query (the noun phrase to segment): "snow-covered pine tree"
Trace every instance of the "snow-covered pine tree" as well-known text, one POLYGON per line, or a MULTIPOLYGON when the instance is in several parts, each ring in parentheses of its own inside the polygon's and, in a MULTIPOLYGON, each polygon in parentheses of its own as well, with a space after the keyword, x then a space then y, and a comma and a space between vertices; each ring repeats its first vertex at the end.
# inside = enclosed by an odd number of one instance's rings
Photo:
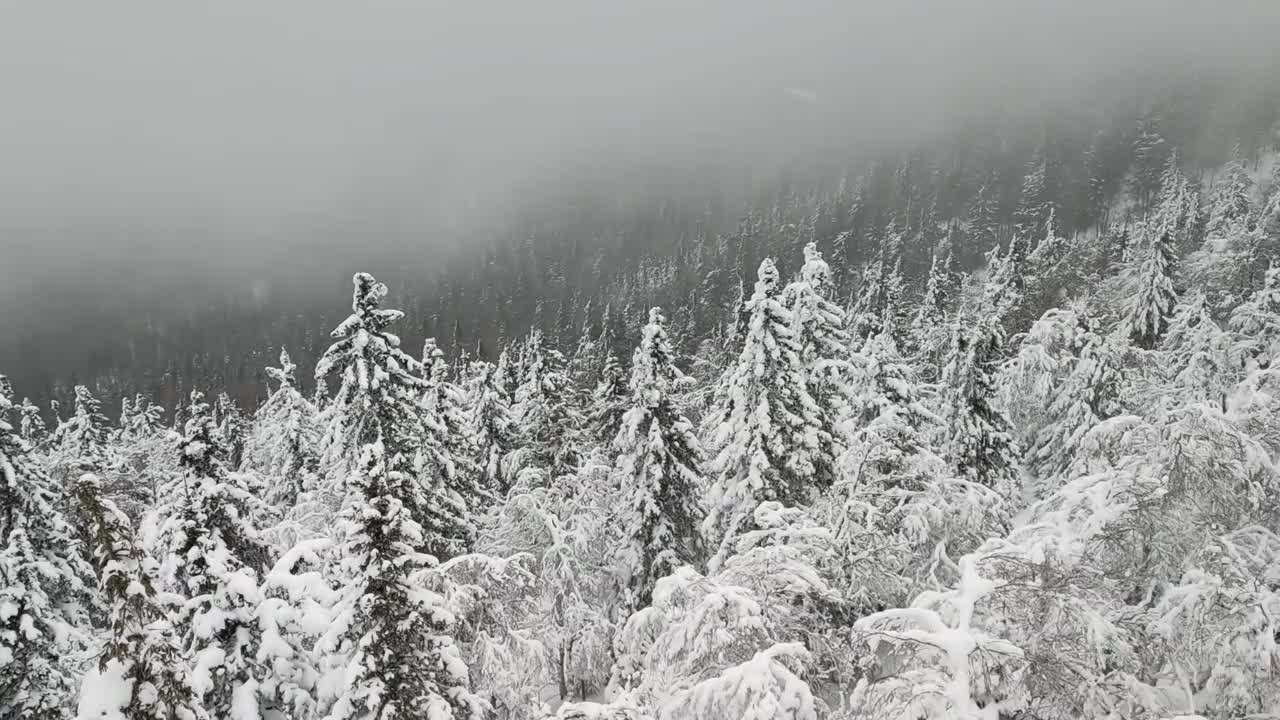
POLYGON ((49 434, 39 408, 29 398, 25 397, 17 408, 19 426, 18 424, 19 435, 25 442, 33 448, 38 448, 48 439, 49 434))
POLYGON ((602 368, 591 394, 588 424, 595 438, 602 442, 607 442, 616 437, 622 422, 622 418, 628 407, 628 392, 627 377, 615 353, 609 350, 605 355, 602 368))
POLYGON ((245 444, 244 467, 257 472, 270 479, 268 501, 280 508, 292 507, 301 493, 314 487, 318 467, 317 446, 319 439, 316 409, 300 390, 296 374, 296 366, 286 350, 282 349, 279 357, 280 367, 266 367, 267 377, 277 385, 256 412, 245 444))
POLYGON ((468 432, 467 400, 461 388, 450 380, 450 367, 433 338, 428 338, 424 344, 423 365, 426 372, 427 385, 422 396, 422 410, 424 414, 424 428, 433 435, 427 444, 439 446, 446 461, 438 462, 437 466, 450 490, 465 502, 470 515, 477 515, 482 512, 488 496, 481 484, 480 472, 474 461, 474 449, 470 446, 471 436, 468 432))
POLYGON ((1262 286, 1252 294, 1248 300, 1235 308, 1230 317, 1229 326, 1235 335, 1233 353, 1240 367, 1247 370, 1257 368, 1271 368, 1280 357, 1280 267, 1273 267, 1266 272, 1262 286))
POLYGON ((1137 132, 1132 144, 1132 168, 1128 178, 1129 191, 1138 204, 1139 210, 1144 216, 1149 209, 1157 191, 1160 187, 1161 173, 1169 146, 1162 133, 1162 120, 1158 112, 1150 111, 1138 120, 1137 132))
POLYGON ((861 351, 853 355, 853 387, 851 412, 844 424, 851 443, 844 457, 844 466, 857 468, 854 474, 870 471, 890 486, 907 485, 915 487, 923 480, 914 469, 910 458, 928 446, 927 430, 939 424, 939 419, 924 406, 922 391, 911 366, 901 355, 892 337, 884 332, 867 340, 861 351))
POLYGON ((7 391, 0 394, 0 648, 0 717, 27 720, 67 720, 74 715, 73 700, 78 682, 76 662, 86 643, 88 588, 94 573, 79 551, 79 540, 59 508, 60 500, 49 477, 28 457, 29 447, 17 437, 7 419, 13 403, 7 391))
POLYGON ((105 702, 118 701, 119 705, 111 709, 127 720, 197 720, 208 717, 190 682, 191 671, 169 618, 173 605, 182 598, 160 598, 155 586, 156 564, 137 544, 129 518, 102 492, 101 482, 93 474, 84 474, 75 484, 76 504, 92 541, 100 598, 107 612, 105 626, 108 634, 100 655, 98 671, 105 674, 114 671, 128 684, 128 694, 119 698, 81 698, 99 707, 105 702))
POLYGON ((84 385, 77 385, 75 389, 75 408, 72 416, 58 426, 54 440, 61 462, 76 469, 101 471, 108 463, 110 432, 109 422, 102 412, 100 403, 84 385))
POLYGON ((448 607, 448 580, 435 572, 437 559, 419 549, 448 545, 452 537, 429 538, 433 531, 414 521, 415 509, 432 504, 433 498, 421 485, 416 472, 403 453, 391 453, 378 436, 360 450, 358 468, 349 479, 350 498, 340 517, 341 544, 337 549, 339 595, 334 621, 319 644, 334 685, 325 720, 394 720, 416 718, 447 720, 478 720, 482 708, 468 689, 468 670, 448 630, 454 619, 448 607))
POLYGON ((542 333, 535 329, 527 338, 522 351, 524 374, 516 390, 512 410, 526 447, 527 455, 520 468, 538 468, 546 474, 544 482, 572 473, 580 464, 580 453, 577 443, 582 420, 575 404, 571 384, 566 374, 564 357, 558 350, 544 346, 542 333))
MULTIPOLYGON (((805 261, 800 271, 800 278, 787 286, 782 295, 783 306, 791 313, 791 327, 798 350, 799 359, 804 369, 806 389, 817 405, 820 431, 819 452, 823 457, 816 461, 820 467, 832 467, 838 454, 839 427, 849 410, 849 402, 852 391, 849 384, 851 338, 844 328, 846 320, 843 309, 829 300, 830 286, 830 269, 818 251, 815 243, 809 242, 804 249, 805 261)), ((820 478, 821 483, 830 478, 820 478)))
POLYGON ((1145 249, 1135 265, 1131 265, 1126 272, 1136 286, 1123 312, 1123 331, 1128 334, 1135 346, 1145 349, 1151 349, 1157 344, 1167 328, 1177 300, 1177 295, 1174 284, 1176 269, 1176 258, 1172 234, 1151 235, 1147 240, 1145 249))
MULTIPOLYGON (((1030 465, 1036 470, 1042 482, 1054 477, 1063 479, 1078 455, 1085 435, 1099 423, 1121 413, 1121 363, 1128 344, 1124 336, 1114 335, 1105 338, 1089 332, 1073 366, 1050 401, 1046 425, 1040 429, 1030 450, 1030 465)), ((1045 496, 1053 487, 1042 484, 1041 497, 1045 496)))
POLYGON ((1008 419, 992 402, 996 396, 995 377, 1004 341, 1003 319, 1012 305, 1014 296, 1005 266, 1014 258, 1009 258, 994 270, 983 290, 983 300, 967 316, 957 321, 952 327, 952 341, 942 378, 947 424, 947 454, 963 478, 1003 491, 1016 492, 1018 487, 1017 451, 1008 419))
POLYGON ((153 402, 139 392, 129 404, 128 423, 122 423, 119 429, 121 438, 130 441, 135 441, 155 435, 162 427, 163 408, 153 402))
POLYGON ((959 224, 953 222, 934 248, 924 292, 911 323, 911 339, 926 358, 936 361, 945 348, 944 332, 962 280, 962 274, 956 262, 957 238, 960 232, 959 224))
POLYGON ((467 433, 482 485, 488 492, 504 498, 514 481, 505 473, 504 458, 516 446, 516 431, 512 422, 509 399, 495 365, 479 359, 471 363, 468 380, 464 387, 467 405, 467 433))
POLYGON ((727 551, 738 533, 750 529, 753 511, 763 500, 775 500, 787 505, 806 504, 816 490, 830 484, 833 471, 823 450, 832 440, 823 433, 819 408, 805 385, 806 374, 788 312, 781 302, 778 271, 771 259, 761 262, 753 295, 745 304, 748 319, 739 358, 726 370, 717 390, 717 410, 708 417, 711 458, 707 470, 715 478, 708 496, 708 515, 702 527, 709 544, 721 547, 718 557, 727 551))
POLYGON ((1056 195, 1058 168, 1053 152, 1047 143, 1042 143, 1030 164, 1023 180, 1019 204, 1016 214, 1016 234, 1026 237, 1038 237, 1044 234, 1046 223, 1054 211, 1053 199, 1056 195))
POLYGON ((224 459, 230 468, 238 468, 242 462, 247 433, 249 425, 238 405, 228 393, 220 392, 216 401, 214 414, 218 427, 218 431, 222 438, 226 454, 224 459))
POLYGON ((354 467, 359 449, 380 435, 389 453, 412 455, 422 433, 418 398, 427 387, 422 363, 400 349, 400 339, 388 329, 403 317, 403 312, 380 307, 389 290, 367 273, 357 273, 353 278, 352 314, 330 333, 335 341, 323 354, 315 368, 317 386, 326 386, 327 377, 336 376, 340 382, 337 390, 320 415, 322 433, 320 442, 321 464, 335 508, 341 499, 343 481, 354 467))
POLYGON ((1169 156, 1160 180, 1160 195, 1150 225, 1158 235, 1169 234, 1174 238, 1174 247, 1183 252, 1191 249, 1196 239, 1195 232, 1200 221, 1200 202, 1198 185, 1187 177, 1181 169, 1179 154, 1176 149, 1169 156))
POLYGON ((664 327, 664 319, 659 308, 652 309, 632 361, 629 387, 631 401, 613 445, 617 454, 616 469, 625 497, 622 518, 627 545, 620 553, 635 608, 648 605, 655 581, 682 565, 698 563, 702 555, 700 538, 702 479, 699 470, 702 452, 692 424, 676 409, 673 401, 679 385, 687 379, 674 364, 674 353, 664 327))
POLYGON ((193 662, 191 683, 211 717, 227 717, 242 712, 246 702, 257 706, 266 670, 259 659, 261 628, 254 613, 259 602, 259 578, 272 562, 271 550, 259 534, 254 524, 270 516, 270 508, 252 493, 242 475, 228 472, 224 464, 225 448, 209 406, 200 391, 192 391, 183 437, 178 448, 180 472, 162 491, 160 504, 148 515, 146 536, 150 552, 161 560, 159 580, 164 589, 190 599, 174 614, 174 623, 182 639, 183 655, 193 662))
POLYGON ((1206 236, 1210 238, 1225 238, 1249 229, 1248 225, 1251 219, 1254 184, 1244 165, 1238 145, 1233 151, 1231 160, 1228 164, 1222 176, 1215 184, 1213 190, 1213 198, 1208 211, 1208 219, 1206 227, 1206 236))
POLYGON ((347 485, 362 447, 378 440, 389 463, 398 470, 416 473, 427 501, 407 508, 416 522, 426 530, 425 538, 436 544, 429 548, 417 548, 444 559, 469 547, 475 531, 466 500, 455 490, 453 457, 443 443, 444 427, 420 400, 430 383, 422 378, 423 365, 400 349, 400 339, 387 329, 404 315, 399 311, 380 308, 388 289, 365 272, 353 276, 353 313, 331 333, 337 340, 326 351, 316 366, 317 381, 336 374, 342 381, 329 406, 322 412, 321 467, 326 474, 324 491, 332 508, 338 508, 353 491, 347 485))

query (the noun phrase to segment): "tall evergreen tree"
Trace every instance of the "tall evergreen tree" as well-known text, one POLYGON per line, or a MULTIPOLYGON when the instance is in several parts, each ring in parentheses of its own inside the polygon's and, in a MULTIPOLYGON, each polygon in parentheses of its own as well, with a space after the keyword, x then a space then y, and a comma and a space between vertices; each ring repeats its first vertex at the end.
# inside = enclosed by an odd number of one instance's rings
POLYGON ((626 497, 622 520, 627 546, 621 553, 634 606, 648 605, 655 581, 682 565, 697 563, 701 557, 699 528, 703 513, 699 504, 703 484, 699 471, 701 449, 691 423, 675 408, 674 397, 685 376, 674 364, 674 352, 666 334, 661 310, 653 307, 632 360, 629 388, 630 407, 622 417, 621 428, 614 442, 617 472, 626 497))
POLYGON ((256 705, 266 670, 260 658, 261 630, 256 615, 261 577, 272 561, 272 551, 256 529, 256 523, 271 516, 271 510, 252 492, 242 476, 228 471, 223 460, 227 452, 209 406, 199 391, 193 391, 186 415, 185 432, 178 449, 180 472, 162 491, 162 499, 148 520, 155 533, 150 540, 150 550, 162 558, 160 580, 164 589, 190 599, 181 606, 174 619, 181 639, 183 655, 193 663, 192 685, 212 717, 228 717, 250 697, 256 705))
POLYGON ((296 375, 296 366, 287 351, 282 349, 279 357, 280 367, 268 367, 265 372, 277 386, 257 411, 245 445, 245 465, 272 479, 273 483, 268 498, 275 504, 285 507, 293 506, 302 492, 315 488, 318 466, 317 447, 319 440, 316 409, 300 391, 296 375))
POLYGON ((952 462, 963 477, 990 487, 1012 492, 1019 489, 1016 446, 1007 417, 991 403, 996 395, 996 373, 1004 341, 1003 319, 1012 306, 1016 292, 1010 287, 1004 268, 997 268, 984 288, 982 301, 970 316, 953 325, 951 346, 942 379, 945 394, 947 429, 947 451, 952 462))
POLYGON ((1176 258, 1172 234, 1165 233, 1148 239, 1142 256, 1125 271, 1136 285, 1125 309, 1122 321, 1125 330, 1136 346, 1146 349, 1153 348, 1165 332, 1177 301, 1177 295, 1174 285, 1176 258))
POLYGON ((1209 209, 1206 233, 1209 238, 1224 238, 1246 231, 1251 218, 1254 183, 1244 166, 1244 162, 1237 147, 1233 152, 1233 159, 1227 166, 1222 177, 1214 185, 1212 202, 1209 209))
MULTIPOLYGON (((830 468, 835 462, 840 423, 848 411, 850 390, 849 381, 851 338, 844 328, 846 320, 844 310, 830 300, 830 270, 814 243, 810 242, 804 248, 804 262, 797 280, 789 284, 783 292, 782 303, 791 316, 791 328, 805 374, 806 389, 817 405, 820 431, 818 467, 830 468)), ((831 478, 819 476, 819 486, 827 486, 831 478)))
POLYGON ((431 538, 432 530, 414 521, 415 508, 431 505, 433 500, 402 453, 389 453, 380 436, 360 450, 358 467, 349 480, 351 499, 340 515, 337 577, 340 588, 334 621, 322 640, 321 650, 339 680, 325 720, 392 720, 418 718, 446 720, 479 720, 481 708, 477 698, 469 692, 467 668, 448 630, 454 619, 446 605, 448 580, 433 572, 438 559, 417 549, 449 545, 450 537, 431 538))
POLYGON ((94 575, 79 551, 77 535, 59 509, 59 498, 49 477, 29 458, 27 445, 17 437, 7 419, 13 403, 7 390, 0 393, 0 539, 0 670, 0 718, 19 720, 68 720, 74 716, 72 704, 77 684, 75 659, 83 649, 88 619, 84 613, 88 597, 87 584, 94 575))
POLYGON ((192 672, 170 619, 171 605, 156 590, 157 564, 138 545, 129 518, 103 495, 100 481, 93 474, 84 474, 75 484, 77 506, 92 538, 94 563, 97 571, 99 592, 107 610, 106 625, 108 635, 100 657, 99 671, 106 671, 112 663, 119 667, 121 676, 129 682, 129 694, 119 706, 120 716, 128 720, 169 720, 175 718, 194 720, 208 717, 191 683, 192 672))
POLYGON ((822 450, 831 439, 823 436, 818 405, 806 388, 805 371, 791 325, 791 316, 781 304, 778 272, 772 260, 766 259, 760 266, 754 293, 746 305, 748 320, 739 357, 724 375, 717 390, 718 408, 710 417, 709 447, 713 455, 707 467, 715 479, 708 497, 709 513, 702 527, 708 540, 721 546, 721 557, 739 532, 749 530, 753 511, 762 500, 775 500, 791 505, 807 503, 816 489, 828 483, 832 469, 823 465, 826 457, 822 450))
POLYGON ((99 402, 85 386, 79 384, 75 389, 75 403, 73 415, 57 427, 54 441, 66 462, 84 470, 101 470, 108 461, 107 457, 110 435, 109 421, 103 413, 99 402))
POLYGON ((351 464, 359 449, 380 441, 385 462, 400 472, 414 472, 425 490, 422 503, 406 507, 416 522, 426 530, 425 539, 437 544, 423 549, 440 557, 449 557, 469 547, 475 533, 467 502, 454 488, 454 461, 442 442, 443 426, 419 399, 429 386, 422 364, 400 349, 400 339, 388 331, 389 325, 404 316, 399 311, 380 308, 388 289, 365 272, 354 275, 353 313, 332 332, 336 340, 317 363, 316 376, 319 381, 332 374, 340 375, 341 385, 323 414, 322 463, 328 474, 328 493, 333 496, 330 504, 336 508, 356 490, 348 486, 356 469, 351 464))
POLYGON ((504 497, 511 488, 514 479, 508 476, 504 463, 507 455, 516 446, 516 430, 512 421, 509 398, 498 374, 498 369, 494 364, 483 361, 474 361, 469 372, 470 377, 466 385, 468 433, 470 437, 470 443, 481 477, 481 481, 488 492, 504 497))

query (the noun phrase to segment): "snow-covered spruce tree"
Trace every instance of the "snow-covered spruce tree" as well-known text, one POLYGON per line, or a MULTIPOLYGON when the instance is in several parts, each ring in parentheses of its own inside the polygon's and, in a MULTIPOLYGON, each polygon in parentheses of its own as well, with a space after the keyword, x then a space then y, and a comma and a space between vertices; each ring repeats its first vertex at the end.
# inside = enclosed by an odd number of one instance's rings
POLYGON ((359 449, 381 434, 385 446, 392 452, 410 453, 421 433, 417 398, 426 388, 422 363, 400 349, 400 339, 388 328, 403 317, 403 312, 380 307, 389 290, 367 273, 357 273, 353 278, 352 314, 330 333, 335 340, 316 364, 315 375, 318 386, 327 386, 327 377, 336 376, 340 385, 319 416, 322 432, 320 443, 321 465, 336 507, 342 496, 341 484, 354 468, 359 449))
POLYGON ((976 309, 953 325, 953 337, 942 379, 947 427, 947 455, 962 477, 1001 491, 1015 493, 1019 485, 1017 462, 1018 454, 1007 417, 992 403, 996 396, 996 374, 1004 340, 1002 321, 1012 303, 1013 294, 1002 265, 984 287, 982 300, 976 309))
POLYGON ((1085 435, 1100 422, 1121 413, 1121 378, 1123 355, 1127 349, 1127 340, 1121 336, 1102 337, 1095 335, 1086 339, 1070 371, 1056 391, 1048 407, 1048 423, 1041 428, 1029 453, 1031 465, 1043 481, 1056 476, 1065 476, 1079 452, 1085 435))
POLYGON ((628 394, 627 375, 615 353, 610 350, 606 352, 600 372, 591 391, 587 420, 592 436, 602 443, 607 443, 616 437, 622 422, 623 415, 628 409, 628 394))
POLYGON ((1175 308, 1166 334, 1159 348, 1157 373, 1148 374, 1147 381, 1155 380, 1154 387, 1147 391, 1155 395, 1165 394, 1176 397, 1184 402, 1193 401, 1207 402, 1219 407, 1224 406, 1233 386, 1242 379, 1247 366, 1239 363, 1242 359, 1233 346, 1232 337, 1219 325, 1205 296, 1200 292, 1188 294, 1175 308))
POLYGON ((76 470, 102 470, 108 463, 110 432, 109 421, 102 412, 100 403, 84 385, 77 385, 75 389, 75 408, 72 416, 59 425, 55 433, 54 442, 57 448, 58 464, 76 470))
POLYGON ((852 356, 851 411, 844 422, 843 432, 849 439, 849 445, 842 459, 844 467, 856 466, 855 474, 866 471, 877 476, 886 485, 918 485, 923 478, 910 458, 927 447, 928 430, 941 422, 924 404, 924 393, 910 364, 903 359, 892 337, 884 332, 867 339, 861 350, 852 356))
POLYGON ((819 408, 805 385, 806 373, 791 325, 791 316, 781 304, 778 272, 772 260, 766 259, 760 266, 754 293, 745 305, 748 319, 739 358, 726 370, 717 390, 717 409, 708 417, 711 458, 707 469, 715 479, 708 495, 708 515, 702 528, 711 547, 719 547, 716 562, 721 562, 737 533, 750 529, 752 514, 762 500, 776 500, 788 505, 807 504, 815 490, 829 485, 833 476, 829 455, 824 452, 832 440, 823 433, 819 408))
POLYGON ((830 467, 838 453, 839 425, 848 412, 851 390, 849 383, 851 338, 844 328, 846 320, 843 309, 828 299, 830 291, 830 268, 817 250, 815 243, 809 242, 804 249, 805 260, 798 280, 788 285, 783 293, 783 305, 791 313, 791 325, 800 361, 805 371, 806 389, 817 405, 820 430, 819 439, 819 454, 826 456, 816 462, 821 466, 830 467))
MULTIPOLYGON (((802 511, 770 501, 755 509, 751 530, 737 537, 733 554, 720 573, 701 575, 688 565, 657 581, 651 605, 632 613, 618 635, 612 708, 639 707, 662 720, 690 717, 725 719, 733 718, 816 717, 815 694, 798 673, 821 662, 838 663, 838 658, 809 652, 802 638, 827 651, 826 611, 839 601, 816 566, 830 556, 830 532, 812 524, 802 511)), ((822 667, 822 671, 842 672, 835 667, 822 667)))
POLYGON ((128 405, 127 422, 123 411, 119 431, 121 439, 127 442, 134 442, 154 435, 162 429, 164 409, 139 392, 128 405))
POLYGON ((255 615, 259 599, 259 579, 272 561, 270 548, 260 537, 255 524, 271 516, 271 510, 249 488, 244 476, 228 472, 224 464, 225 450, 209 406, 199 391, 193 391, 186 415, 185 432, 178 448, 180 472, 162 491, 160 504, 148 515, 146 537, 150 552, 161 561, 159 580, 164 590, 189 598, 173 616, 182 641, 182 652, 193 662, 191 682, 212 717, 228 717, 248 704, 270 703, 270 699, 259 696, 267 672, 260 658, 260 626, 255 615))
POLYGON ((242 462, 246 438, 249 428, 249 424, 239 406, 227 392, 222 392, 218 395, 214 408, 214 417, 225 448, 225 461, 230 468, 238 468, 242 462))
POLYGON ((911 342, 921 352, 922 360, 931 365, 939 364, 946 349, 948 319, 955 306, 963 274, 956 262, 957 241, 960 231, 960 224, 953 222, 934 249, 923 295, 912 321, 910 330, 911 342))
POLYGON ((1126 270, 1135 286, 1122 317, 1123 328, 1137 348, 1151 349, 1158 343, 1168 326, 1177 298, 1174 282, 1176 270, 1176 258, 1172 234, 1151 235, 1137 263, 1126 270))
POLYGON ((256 412, 246 440, 243 465, 247 468, 271 480, 267 500, 281 509, 293 506, 301 493, 313 489, 316 481, 318 430, 315 408, 299 389, 295 365, 286 350, 282 349, 279 357, 280 367, 266 367, 267 377, 277 385, 256 412))
POLYGON ((336 554, 340 588, 332 624, 318 644, 331 677, 324 682, 332 687, 325 717, 329 720, 389 720, 419 718, 446 720, 479 719, 481 706, 468 689, 468 670, 448 630, 454 619, 448 607, 449 582, 436 571, 437 559, 420 549, 445 545, 450 538, 429 538, 431 531, 414 520, 414 509, 429 505, 432 499, 408 459, 400 453, 391 453, 377 436, 360 450, 358 468, 348 480, 350 498, 340 517, 341 542, 336 554))
POLYGON ((696 563, 701 559, 700 538, 702 479, 698 470, 702 452, 692 425, 675 407, 673 398, 678 385, 687 379, 674 364, 673 349, 667 337, 660 308, 652 308, 632 360, 629 384, 631 402, 613 447, 617 453, 616 470, 625 498, 621 516, 628 544, 620 553, 634 605, 638 608, 648 604, 655 581, 682 565, 696 563))
POLYGON ((28 456, 29 447, 17 437, 7 419, 12 403, 8 393, 0 393, 0 596, 0 718, 29 720, 65 720, 72 717, 78 670, 75 664, 87 640, 88 619, 84 613, 93 572, 79 552, 77 534, 63 516, 53 482, 28 456))
POLYGON ((1249 229, 1248 224, 1251 218, 1254 184, 1245 167, 1237 146, 1233 151, 1233 158, 1226 168, 1222 176, 1214 185, 1212 199, 1208 211, 1208 221, 1205 229, 1207 238, 1223 238, 1249 229))
POLYGON ((82 702, 115 712, 127 720, 195 720, 208 717, 190 682, 191 671, 169 619, 174 604, 182 602, 181 597, 161 597, 155 588, 156 564, 137 544, 129 518, 103 495, 100 479, 90 473, 78 478, 75 487, 77 509, 87 526, 98 576, 98 590, 107 612, 105 625, 107 633, 100 656, 98 672, 109 678, 115 672, 128 686, 128 693, 119 698, 82 696, 82 702), (102 703, 119 700, 118 707, 102 708, 102 703))
POLYGON ((317 381, 336 374, 342 381, 331 402, 322 413, 321 469, 326 474, 323 491, 331 508, 338 508, 353 491, 346 486, 353 473, 353 463, 365 446, 379 440, 389 463, 399 471, 414 473, 423 487, 422 502, 406 506, 413 519, 425 529, 424 539, 434 544, 428 548, 417 548, 443 559, 466 549, 474 538, 474 528, 465 499, 455 490, 453 458, 443 443, 444 427, 419 399, 430 384, 421 377, 422 364, 401 350, 399 338, 387 329, 404 315, 399 311, 380 308, 388 289, 365 272, 354 275, 353 313, 331 333, 337 339, 316 364, 317 381))
POLYGON ((514 470, 533 468, 544 474, 542 483, 576 471, 581 459, 577 438, 583 423, 575 403, 573 390, 566 374, 564 357, 558 350, 544 346, 542 333, 535 329, 526 339, 522 352, 523 376, 516 390, 512 408, 514 417, 525 444, 514 470))
POLYGON ((450 367, 433 338, 428 338, 424 344, 423 362, 427 384, 422 396, 422 406, 425 417, 424 426, 429 429, 439 428, 434 440, 439 443, 449 462, 440 466, 451 489, 467 504, 468 512, 473 515, 481 513, 488 497, 481 485, 479 469, 473 461, 474 451, 470 444, 471 437, 467 430, 468 423, 466 398, 461 388, 450 380, 450 367))
POLYGON ((1266 272, 1263 284, 1248 300, 1234 309, 1229 320, 1229 326, 1235 336, 1233 354, 1240 367, 1247 369, 1271 367, 1280 357, 1280 267, 1273 267, 1266 272))
POLYGON ((41 414, 40 408, 33 403, 29 398, 24 397, 20 405, 16 408, 19 416, 18 421, 19 436, 32 448, 37 448, 43 445, 49 436, 48 430, 41 414))
POLYGON ((1180 165, 1179 154, 1176 149, 1169 156, 1160 181, 1161 188, 1158 203, 1149 224, 1157 235, 1169 234, 1174 240, 1174 247, 1184 252, 1192 248, 1200 220, 1200 200, 1198 184, 1189 179, 1183 172, 1180 165))
POLYGON ((465 385, 467 432, 482 486, 489 492, 503 498, 511 487, 513 479, 506 474, 503 459, 516 445, 516 436, 511 417, 510 402, 494 364, 483 361, 472 361, 469 371, 469 378, 465 385))

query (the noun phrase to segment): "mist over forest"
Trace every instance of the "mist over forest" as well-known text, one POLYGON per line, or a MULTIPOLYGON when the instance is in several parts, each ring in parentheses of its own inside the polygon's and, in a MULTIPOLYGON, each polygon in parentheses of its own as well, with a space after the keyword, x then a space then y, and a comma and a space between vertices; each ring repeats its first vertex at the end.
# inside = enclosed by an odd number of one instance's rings
POLYGON ((0 720, 1280 720, 1280 8, 1272 0, 988 0, 598 3, 222 2, 206 6, 131 0, 76 8, 45 2, 0 11, 0 720))

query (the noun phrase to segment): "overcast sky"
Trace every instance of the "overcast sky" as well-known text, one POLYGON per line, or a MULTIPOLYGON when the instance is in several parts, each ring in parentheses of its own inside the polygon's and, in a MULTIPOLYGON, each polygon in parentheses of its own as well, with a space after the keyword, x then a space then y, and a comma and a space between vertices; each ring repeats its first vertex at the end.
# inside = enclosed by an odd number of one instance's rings
POLYGON ((111 241, 91 228, 227 225, 240 228, 249 247, 300 215, 338 221, 393 216, 426 222, 460 196, 489 192, 515 181, 553 184, 582 159, 673 164, 696 153, 803 149, 826 141, 877 143, 890 131, 905 133, 985 102, 1018 102, 1059 93, 1105 71, 1136 66, 1156 55, 1172 60, 1236 57, 1275 44, 1280 8, 1276 0, 1058 0, 789 0, 406 2, 329 0, 219 0, 215 2, 43 0, 0 4, 0 245, 13 251, 25 231, 39 228, 43 247, 111 241))

